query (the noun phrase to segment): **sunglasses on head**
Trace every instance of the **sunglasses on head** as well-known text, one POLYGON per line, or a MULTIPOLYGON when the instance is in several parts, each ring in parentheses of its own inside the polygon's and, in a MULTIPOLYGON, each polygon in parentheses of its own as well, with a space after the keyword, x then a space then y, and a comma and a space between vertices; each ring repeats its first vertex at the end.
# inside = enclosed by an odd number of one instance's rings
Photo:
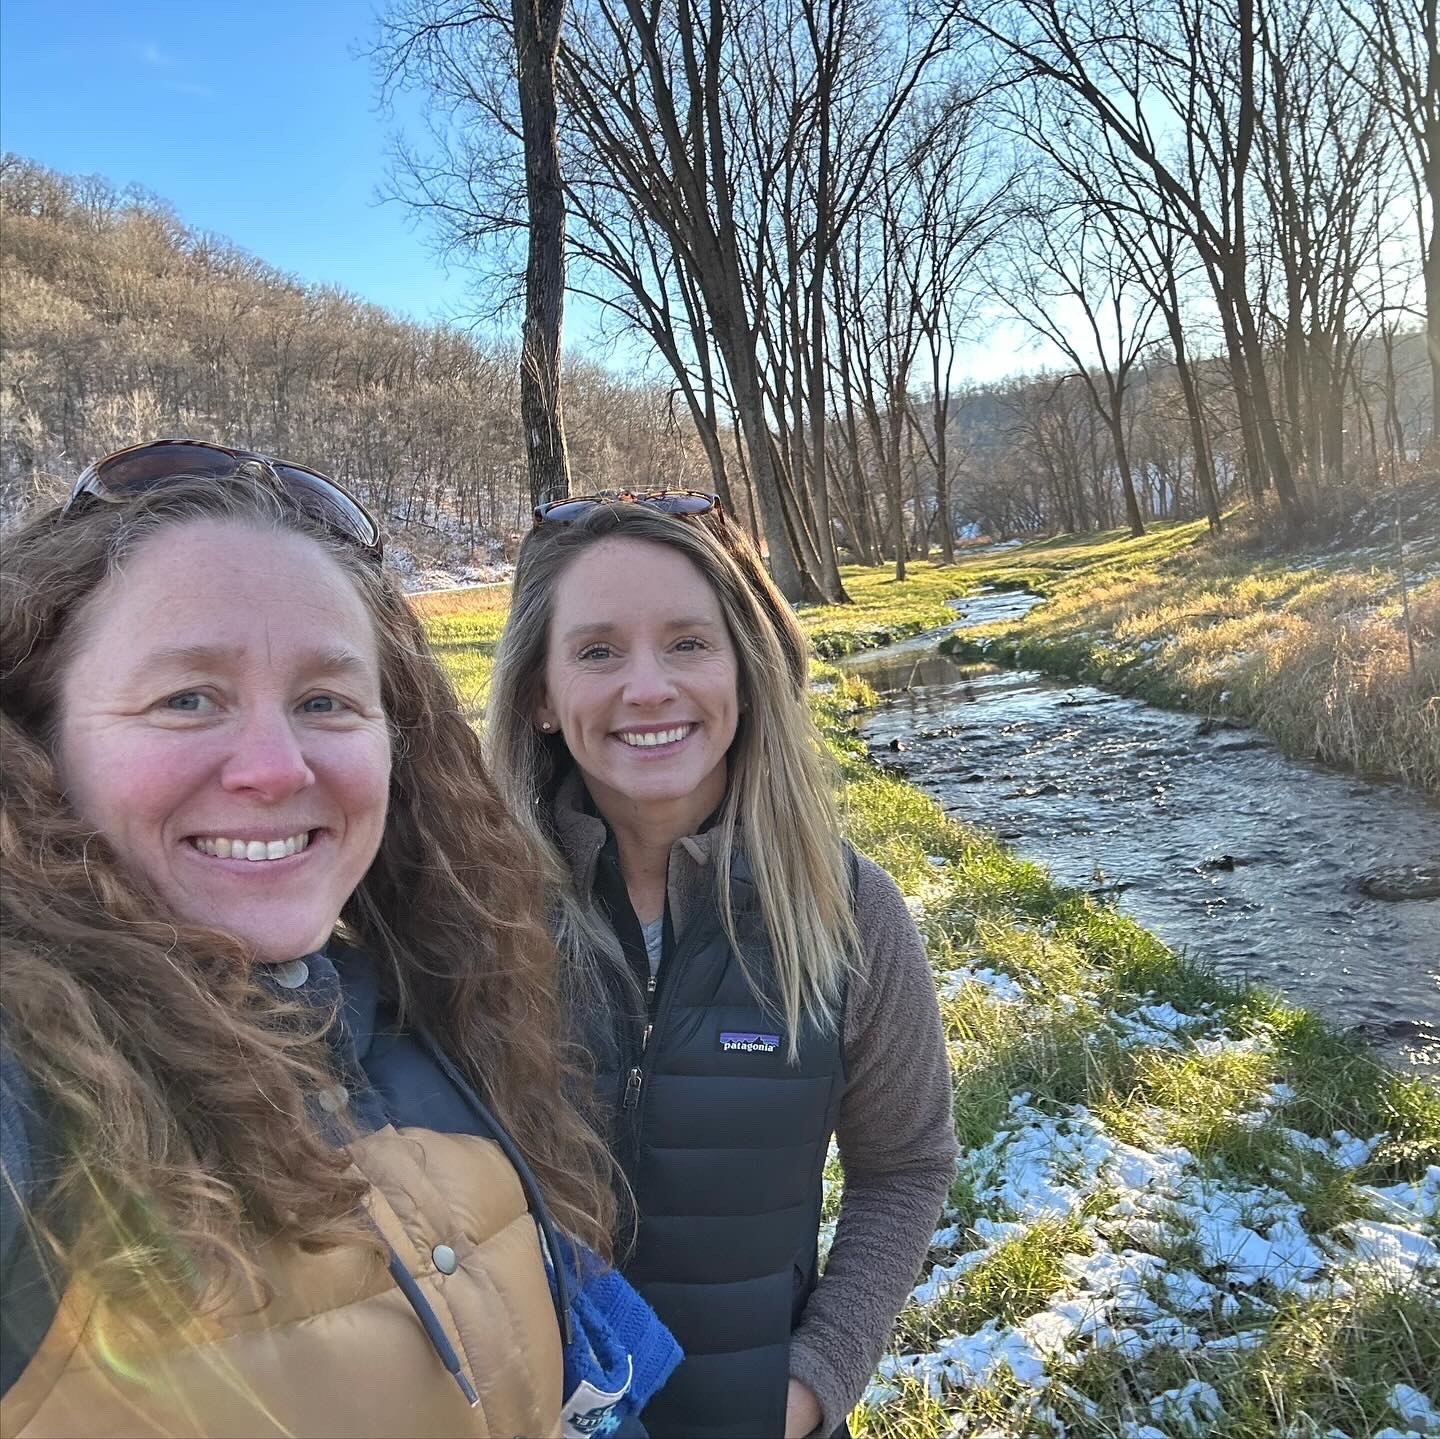
POLYGON ((335 482, 315 470, 260 454, 189 439, 162 439, 115 451, 92 464, 78 477, 62 512, 63 516, 92 501, 118 503, 188 477, 230 478, 252 470, 274 482, 302 513, 320 521, 330 531, 359 546, 377 564, 384 550, 378 525, 362 505, 335 482))
POLYGON ((641 492, 632 492, 623 490, 551 501, 535 508, 533 528, 537 529, 548 523, 574 523, 599 507, 626 504, 639 504, 678 517, 690 517, 712 513, 720 523, 724 523, 724 513, 718 495, 688 490, 641 492))

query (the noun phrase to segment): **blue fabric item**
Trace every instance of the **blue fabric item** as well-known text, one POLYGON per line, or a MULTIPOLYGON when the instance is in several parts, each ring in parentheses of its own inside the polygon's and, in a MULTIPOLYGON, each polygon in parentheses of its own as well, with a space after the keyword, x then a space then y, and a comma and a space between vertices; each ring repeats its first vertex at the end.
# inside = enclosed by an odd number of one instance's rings
POLYGON ((644 1435, 637 1415, 672 1374, 683 1356, 678 1343, 653 1310, 621 1275, 589 1251, 562 1239, 560 1262, 578 1276, 578 1289, 572 1301, 573 1334, 563 1351, 565 1405, 561 1416, 566 1436, 600 1434, 615 1438, 644 1435))

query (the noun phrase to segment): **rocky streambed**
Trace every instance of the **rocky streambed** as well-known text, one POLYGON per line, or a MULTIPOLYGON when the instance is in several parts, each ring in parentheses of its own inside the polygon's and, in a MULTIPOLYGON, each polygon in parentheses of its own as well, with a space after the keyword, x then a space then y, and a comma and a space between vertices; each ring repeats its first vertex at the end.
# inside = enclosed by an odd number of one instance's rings
MULTIPOLYGON (((882 704, 863 720, 862 732, 879 759, 933 796, 948 812, 997 834, 1065 882, 1116 903, 1173 946, 1186 949, 1229 978, 1252 980, 1372 1037, 1386 1052, 1423 1069, 1440 1068, 1440 806, 1398 786, 1369 782, 1286 757, 1255 731, 1167 710, 1088 686, 953 661, 937 652, 938 632, 842 662, 882 693, 882 704)), ((959 628, 1018 617, 1037 597, 1003 592, 958 601, 959 628)))

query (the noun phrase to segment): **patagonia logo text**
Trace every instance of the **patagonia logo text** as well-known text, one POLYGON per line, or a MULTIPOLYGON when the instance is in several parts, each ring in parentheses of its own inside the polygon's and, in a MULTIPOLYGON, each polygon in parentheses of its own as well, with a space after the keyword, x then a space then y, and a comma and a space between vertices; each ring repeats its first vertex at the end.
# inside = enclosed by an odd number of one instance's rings
POLYGON ((738 1052, 771 1054, 777 1052, 782 1039, 779 1035, 747 1032, 722 1031, 719 1036, 719 1048, 725 1052, 738 1052))

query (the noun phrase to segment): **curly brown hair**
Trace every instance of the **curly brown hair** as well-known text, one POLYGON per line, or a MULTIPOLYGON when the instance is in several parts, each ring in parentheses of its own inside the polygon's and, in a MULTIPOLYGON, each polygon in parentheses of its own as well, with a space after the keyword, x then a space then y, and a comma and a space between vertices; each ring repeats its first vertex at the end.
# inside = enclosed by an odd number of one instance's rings
POLYGON ((0 893, 4 1034, 63 1137, 59 1182, 36 1222, 68 1270, 81 1270, 112 1299, 149 1293, 157 1266, 190 1285, 198 1274, 214 1294, 254 1274, 247 1255, 269 1236, 313 1247, 367 1240, 363 1182, 307 1118, 306 1096, 332 1080, 323 1035, 333 1018, 278 1000, 258 982, 247 946, 230 934, 181 921, 66 804, 51 757, 58 681, 87 603, 137 549, 167 529, 203 518, 300 533, 324 548, 352 581, 375 625, 393 754, 387 821, 377 857, 340 916, 348 937, 374 955, 405 1024, 426 1029, 486 1099, 528 1160, 560 1226, 605 1253, 614 1209, 605 1152, 564 1096, 571 1083, 558 1036, 555 956, 542 919, 542 864, 506 808, 417 618, 396 585, 351 544, 320 529, 265 480, 181 480, 123 504, 46 514, 6 540, 0 565, 0 893))

